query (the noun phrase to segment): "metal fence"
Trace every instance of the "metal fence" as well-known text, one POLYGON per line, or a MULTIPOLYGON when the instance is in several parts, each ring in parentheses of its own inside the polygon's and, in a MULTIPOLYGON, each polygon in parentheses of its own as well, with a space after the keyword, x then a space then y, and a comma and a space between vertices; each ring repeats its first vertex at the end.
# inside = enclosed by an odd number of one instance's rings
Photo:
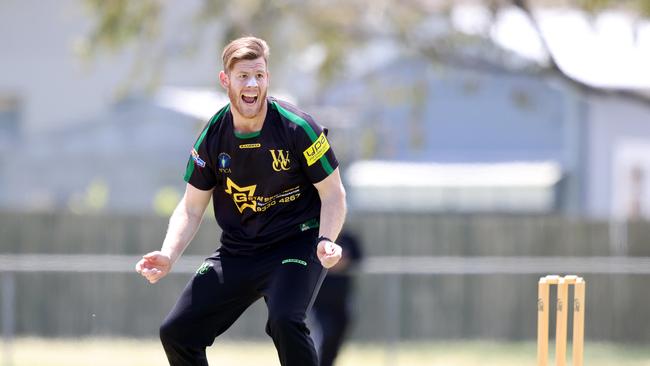
MULTIPOLYGON (((538 277, 549 273, 582 275, 588 281, 586 340, 650 342, 650 321, 643 315, 650 304, 647 282, 650 266, 647 222, 625 224, 626 243, 612 242, 612 224, 605 222, 595 222, 545 216, 529 216, 390 214, 370 213, 351 217, 349 226, 362 240, 367 256, 359 270, 356 283, 356 315, 352 338, 364 341, 394 342, 398 340, 477 338, 523 340, 535 337, 536 285, 538 277)), ((174 274, 152 287, 134 272, 133 267, 141 254, 158 248, 166 227, 166 219, 151 217, 80 216, 45 214, 35 215, 0 213, 0 273, 2 277, 3 331, 5 335, 70 336, 119 336, 156 337, 157 328, 190 276, 214 248, 217 235, 212 224, 205 223, 186 254, 175 267, 174 274)), ((266 315, 263 303, 256 303, 225 336, 235 338, 266 338, 263 328, 266 315)))

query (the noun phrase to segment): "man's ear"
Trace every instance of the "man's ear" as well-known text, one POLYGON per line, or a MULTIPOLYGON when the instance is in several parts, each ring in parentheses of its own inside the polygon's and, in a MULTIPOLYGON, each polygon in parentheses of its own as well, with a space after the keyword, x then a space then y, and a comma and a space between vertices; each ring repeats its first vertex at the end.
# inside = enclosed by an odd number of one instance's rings
POLYGON ((229 78, 227 74, 222 70, 219 74, 219 80, 221 85, 224 89, 228 89, 229 83, 229 78))

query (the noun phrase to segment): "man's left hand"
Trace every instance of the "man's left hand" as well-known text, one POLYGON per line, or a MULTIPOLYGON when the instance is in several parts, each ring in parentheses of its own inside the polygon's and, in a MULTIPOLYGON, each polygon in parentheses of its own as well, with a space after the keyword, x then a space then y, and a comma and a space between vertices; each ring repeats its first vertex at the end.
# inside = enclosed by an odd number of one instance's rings
POLYGON ((317 250, 317 255, 323 267, 327 269, 333 266, 338 263, 341 258, 342 254, 342 247, 337 244, 327 240, 323 240, 318 243, 317 250))

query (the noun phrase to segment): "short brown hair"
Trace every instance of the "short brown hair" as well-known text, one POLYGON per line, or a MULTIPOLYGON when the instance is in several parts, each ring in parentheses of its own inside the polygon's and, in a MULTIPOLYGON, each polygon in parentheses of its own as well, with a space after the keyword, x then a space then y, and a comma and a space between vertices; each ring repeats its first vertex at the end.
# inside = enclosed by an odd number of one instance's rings
POLYGON ((225 71, 228 72, 231 70, 235 63, 241 60, 254 60, 260 57, 264 58, 266 64, 268 65, 269 48, 266 42, 262 39, 250 36, 242 37, 232 41, 225 47, 222 54, 223 66, 225 71))

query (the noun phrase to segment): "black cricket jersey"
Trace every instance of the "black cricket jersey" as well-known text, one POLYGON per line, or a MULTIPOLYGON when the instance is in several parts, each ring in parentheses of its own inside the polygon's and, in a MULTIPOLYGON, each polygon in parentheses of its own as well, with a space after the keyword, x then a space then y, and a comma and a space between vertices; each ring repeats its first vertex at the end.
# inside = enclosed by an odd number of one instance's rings
POLYGON ((201 190, 213 189, 213 206, 216 219, 223 232, 221 238, 221 251, 232 255, 251 255, 292 235, 317 227, 320 214, 320 199, 317 191, 313 185, 327 177, 338 167, 338 163, 326 136, 328 130, 315 122, 312 117, 289 103, 268 96, 267 101, 267 113, 262 129, 258 132, 243 134, 235 132, 229 103, 211 118, 194 145, 186 168, 185 181, 201 190))

